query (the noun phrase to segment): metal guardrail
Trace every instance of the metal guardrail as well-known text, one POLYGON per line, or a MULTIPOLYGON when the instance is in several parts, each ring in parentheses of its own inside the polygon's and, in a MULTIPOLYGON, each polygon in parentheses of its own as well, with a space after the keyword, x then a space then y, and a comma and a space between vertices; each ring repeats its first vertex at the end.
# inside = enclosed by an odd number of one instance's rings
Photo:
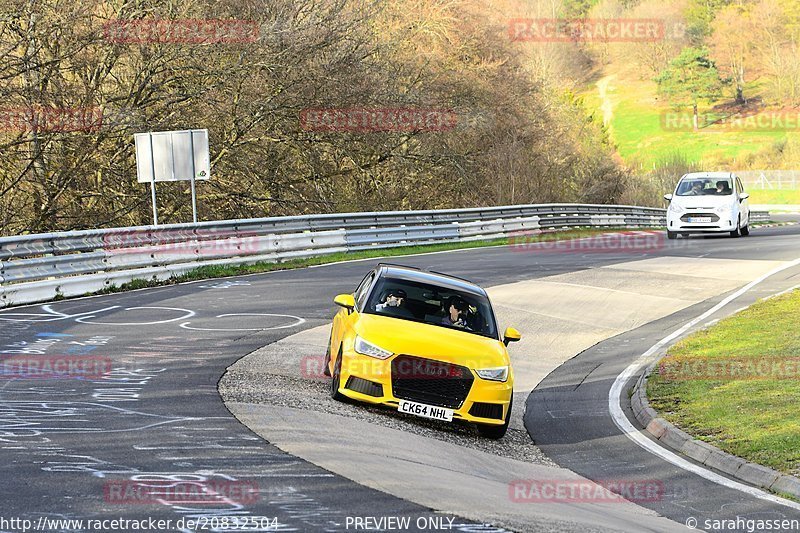
POLYGON ((750 211, 750 222, 766 222, 771 220, 770 213, 769 211, 750 211))
POLYGON ((645 207, 577 204, 543 204, 465 209, 353 213, 278 217, 183 224, 76 231, 0 238, 0 307, 45 301, 61 296, 78 296, 137 279, 167 279, 205 265, 226 265, 271 262, 343 252, 437 243, 503 238, 517 232, 575 227, 663 227, 665 210, 645 207))

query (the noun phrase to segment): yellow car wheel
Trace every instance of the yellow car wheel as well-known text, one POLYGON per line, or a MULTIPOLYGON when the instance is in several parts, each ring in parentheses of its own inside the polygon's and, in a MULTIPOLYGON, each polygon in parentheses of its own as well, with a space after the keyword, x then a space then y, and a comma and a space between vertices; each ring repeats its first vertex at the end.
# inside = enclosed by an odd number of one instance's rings
POLYGON ((344 402, 347 398, 339 392, 340 383, 341 375, 342 357, 342 353, 340 349, 335 362, 333 373, 331 381, 330 396, 335 400, 344 402))
POLYGON ((329 367, 331 359, 331 352, 330 347, 332 342, 332 338, 333 332, 332 332, 327 346, 323 369, 323 375, 328 376, 326 377, 331 377, 331 373, 329 367))

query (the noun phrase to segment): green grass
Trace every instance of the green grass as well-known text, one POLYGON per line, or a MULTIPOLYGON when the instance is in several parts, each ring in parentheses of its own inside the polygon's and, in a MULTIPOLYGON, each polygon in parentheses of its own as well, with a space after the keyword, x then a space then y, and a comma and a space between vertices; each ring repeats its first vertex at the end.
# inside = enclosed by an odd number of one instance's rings
MULTIPOLYGON (((611 137, 617 146, 619 153, 626 162, 640 164, 647 169, 678 154, 688 161, 698 163, 710 168, 750 153, 755 152, 795 133, 780 131, 736 131, 707 128, 699 132, 670 130, 662 125, 662 113, 675 111, 663 101, 656 99, 656 84, 651 81, 625 79, 617 77, 610 82, 608 94, 613 104, 613 117, 611 123, 611 137)), ((598 116, 602 116, 597 87, 591 85, 584 97, 587 106, 598 116)))
MULTIPOLYGON (((648 394, 652 406, 671 422, 696 437, 739 457, 793 475, 800 475, 800 364, 795 362, 793 367, 787 365, 786 379, 678 379, 669 372, 654 372, 648 382, 648 394)), ((762 301, 706 330, 701 331, 672 346, 662 364, 689 363, 708 360, 717 363, 734 360, 755 363, 766 358, 800 358, 800 329, 797 324, 800 313, 800 289, 791 293, 762 301)), ((707 374, 721 375, 712 371, 707 374)))
POLYGON ((751 188, 747 191, 750 195, 750 202, 754 204, 788 204, 795 205, 800 204, 800 189, 790 190, 772 190, 766 189, 764 190, 751 188))
MULTIPOLYGON (((354 252, 344 252, 308 258, 296 259, 279 262, 263 262, 247 265, 224 265, 202 266, 181 275, 164 280, 147 279, 136 279, 118 286, 112 285, 91 295, 109 294, 150 287, 164 286, 193 281, 261 273, 282 270, 294 269, 349 260, 392 257, 397 256, 494 246, 509 245, 509 238, 467 242, 459 242, 369 250, 354 252)), ((585 237, 611 231, 629 231, 624 229, 577 228, 563 231, 547 231, 536 235, 535 240, 540 241, 564 240, 585 237)), ((531 237, 531 243, 535 237, 531 237)))

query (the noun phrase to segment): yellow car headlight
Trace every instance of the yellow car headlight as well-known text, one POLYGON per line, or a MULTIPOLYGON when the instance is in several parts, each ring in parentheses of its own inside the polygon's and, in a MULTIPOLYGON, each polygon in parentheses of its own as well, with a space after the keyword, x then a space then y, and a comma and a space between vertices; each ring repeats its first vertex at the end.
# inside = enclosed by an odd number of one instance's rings
POLYGON ((393 353, 365 340, 359 336, 356 336, 354 348, 357 353, 384 360, 392 356, 393 353))
POLYGON ((507 366, 498 367, 481 369, 476 369, 475 371, 478 376, 483 379, 488 380, 495 381, 504 382, 508 379, 509 367, 507 366))

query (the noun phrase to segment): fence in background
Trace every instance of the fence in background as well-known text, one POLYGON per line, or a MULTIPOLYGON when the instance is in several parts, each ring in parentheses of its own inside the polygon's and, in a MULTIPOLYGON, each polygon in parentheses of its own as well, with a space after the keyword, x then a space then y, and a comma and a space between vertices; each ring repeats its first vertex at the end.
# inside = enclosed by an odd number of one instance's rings
POLYGON ((800 184, 800 171, 796 170, 768 170, 762 171, 754 170, 752 171, 739 171, 735 173, 741 178, 746 191, 747 190, 757 189, 762 190, 796 190, 800 184))

